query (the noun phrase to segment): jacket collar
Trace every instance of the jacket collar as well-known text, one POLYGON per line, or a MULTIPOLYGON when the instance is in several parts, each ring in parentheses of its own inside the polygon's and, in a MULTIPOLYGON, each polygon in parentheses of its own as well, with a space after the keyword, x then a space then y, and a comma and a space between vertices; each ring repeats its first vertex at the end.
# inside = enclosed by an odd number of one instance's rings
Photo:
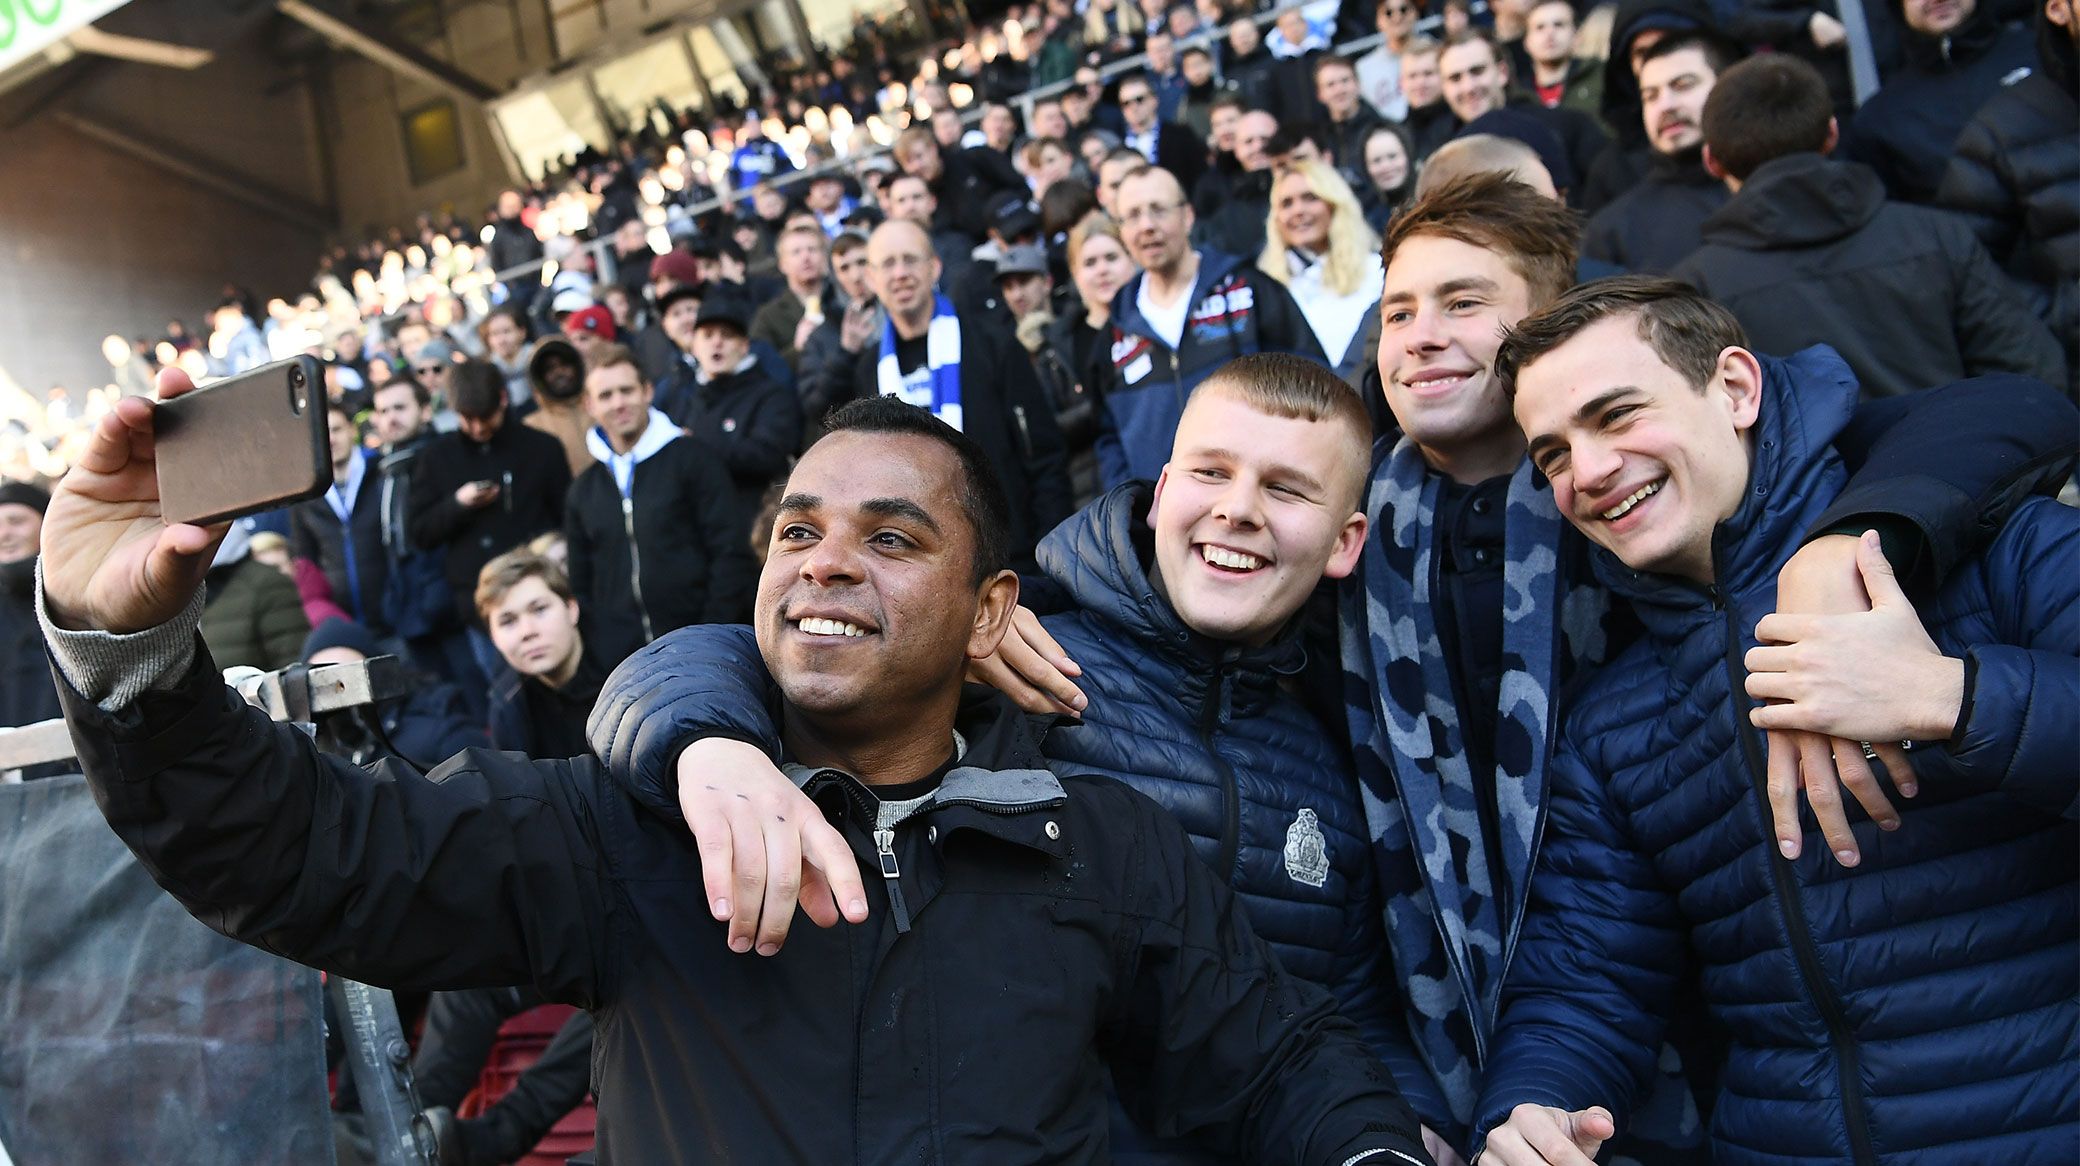
POLYGON ((1650 632, 1659 636, 1680 635, 1717 592, 1729 602, 1751 595, 1773 595, 1776 573, 1810 527, 1840 491, 1846 475, 1831 444, 1853 414, 1861 391, 1852 371, 1834 350, 1821 344, 1782 359, 1758 356, 1765 374, 1761 413, 1750 437, 1751 470, 1741 506, 1732 517, 1720 523, 1713 535, 1716 586, 1710 589, 1671 576, 1634 571, 1600 546, 1591 552, 1597 575, 1613 592, 1633 600, 1650 632))
POLYGON ((1703 222, 1703 239, 1748 250, 1772 250, 1821 244, 1849 235, 1871 221, 1885 205, 1884 186, 1874 171, 1860 164, 1834 161, 1815 153, 1797 153, 1769 161, 1752 172, 1742 189, 1703 222))
POLYGON ((603 427, 595 425, 586 433, 586 446, 591 455, 602 464, 613 466, 617 458, 628 457, 635 464, 639 464, 682 435, 682 431, 661 411, 651 408, 648 414, 648 424, 629 455, 618 455, 607 440, 603 427))
MULTIPOLYGON (((1241 260, 1214 249, 1201 247, 1196 249, 1199 259, 1199 268, 1188 299, 1188 312, 1204 300, 1215 284, 1241 266, 1241 260)), ((1138 295, 1147 274, 1138 270, 1116 295, 1113 312, 1114 319, 1122 330, 1153 337, 1155 333, 1138 306, 1138 295)))

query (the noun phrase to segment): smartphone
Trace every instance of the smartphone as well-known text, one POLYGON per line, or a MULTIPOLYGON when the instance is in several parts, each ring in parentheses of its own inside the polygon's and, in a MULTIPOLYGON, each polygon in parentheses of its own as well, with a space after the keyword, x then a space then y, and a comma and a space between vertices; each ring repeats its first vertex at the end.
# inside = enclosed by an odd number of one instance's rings
POLYGON ((210 524, 273 509, 322 495, 333 483, 321 365, 314 357, 303 355, 258 368, 158 404, 154 414, 154 446, 162 516, 166 523, 210 524))

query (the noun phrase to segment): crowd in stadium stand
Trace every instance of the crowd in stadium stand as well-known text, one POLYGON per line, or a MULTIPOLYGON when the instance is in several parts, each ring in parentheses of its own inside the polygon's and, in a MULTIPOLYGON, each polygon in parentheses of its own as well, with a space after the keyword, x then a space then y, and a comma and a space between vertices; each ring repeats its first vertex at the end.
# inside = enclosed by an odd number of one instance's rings
MULTIPOLYGON (((749 618, 780 484, 836 407, 885 396, 918 406, 968 435, 1007 489, 1006 558, 1039 595, 1074 593, 1130 546, 1135 484, 1163 475, 1194 391, 1253 353, 1288 353, 1333 371, 1360 398, 1388 467, 1399 448, 1461 463, 1446 482, 1374 478, 1421 493, 1445 578, 1435 586, 1397 558, 1366 567, 1359 608, 1415 599, 1446 626, 1441 647, 1344 613, 1345 681, 1367 653, 1407 651, 1417 689, 1447 675, 1466 718, 1419 711, 1403 726, 1477 772, 1542 773, 1536 740, 1507 743, 1522 613, 1503 600, 1524 560, 1513 477, 1524 444, 1505 410, 1498 442, 1423 413, 1426 393, 1492 372, 1501 330, 1580 279, 1672 275, 1727 309, 1754 350, 1902 412, 1938 386, 2005 373, 2080 393, 2080 123, 2073 0, 1492 0, 1345 0, 1256 12, 1218 0, 1046 0, 1013 8, 913 61, 871 26, 846 55, 778 80, 746 109, 648 110, 642 123, 502 194, 482 218, 443 211, 321 256, 312 285, 265 299, 229 286, 203 322, 107 343, 108 385, 52 392, 43 426, 10 434, 0 472, 47 484, 78 454, 96 417, 173 365, 200 383, 304 352, 324 361, 337 486, 324 497, 237 525, 213 566, 200 630, 220 668, 403 654, 429 683, 385 713, 389 747, 426 765, 472 742, 551 759, 587 753, 586 718, 618 664, 671 631, 749 618), (1393 268, 1448 245, 1485 257, 1443 291, 1393 268), (1509 278, 1525 301, 1497 315, 1509 278)), ((1510 1123, 1537 1051, 1497 1060, 1493 955, 1448 963, 1434 935, 1381 934, 1368 942, 1467 997, 1411 1007, 1394 1072, 1442 1162, 1510 1123)), ((1449 847, 1491 854, 1462 903, 1409 885, 1376 890, 1409 912, 1450 914, 1449 945, 1507 916, 1510 809, 1469 804, 1449 847)), ((1736 1058, 1718 1146, 1728 1161, 1818 1161, 1825 1138, 1788 1129, 1754 1063, 1736 1058)), ((510 1161, 586 1091, 582 1048, 525 1111, 441 1121, 454 1161, 510 1161)), ((1682 1074, 1622 1053, 1638 1091, 1626 1142, 1650 1161, 1700 1161, 1696 1107, 1668 1101, 1682 1074)), ((1257 924, 1294 968, 1340 992, 1335 947, 1283 918, 1319 907, 1280 878, 1257 924)), ((1993 1094, 1873 1069, 1876 1113, 1923 1095, 1957 1107, 1956 1137, 1978 1146, 1993 1094)), ((2046 1030, 1983 1036, 2066 1053, 2032 1129, 2074 1125, 2069 983, 2046 1030)), ((39 641, 24 641, 6 667, 11 724, 58 715, 39 641)), ((1319 806, 1326 828, 1359 847, 1379 828, 1355 801, 1319 806)), ((0 550, 13 512, 43 507, 33 486, 0 488, 0 550)), ((1570 970, 1542 953, 1527 974, 1564 996, 1570 970)), ((1102 660, 1105 637, 1050 623, 1063 644, 1102 660)), ((513 1008, 481 999, 444 1006, 490 1026, 513 1008)), ((1357 684, 1292 716, 1343 719, 1357 684)), ((1934 402, 1920 424, 1980 412, 1984 407, 1934 402)), ((1982 824, 1963 846, 2023 845, 1982 824)), ((2057 923, 2072 939, 2070 851, 2057 923)), ((1956 560, 1925 545, 1923 571, 1956 560)), ((1911 991, 1875 972, 1873 993, 1911 991)))

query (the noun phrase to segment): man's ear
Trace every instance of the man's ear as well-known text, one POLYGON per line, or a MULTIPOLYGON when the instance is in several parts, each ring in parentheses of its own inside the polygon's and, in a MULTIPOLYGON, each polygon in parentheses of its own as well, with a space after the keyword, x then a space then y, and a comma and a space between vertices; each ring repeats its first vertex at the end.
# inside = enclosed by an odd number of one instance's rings
POLYGON ((1170 471, 1170 466, 1166 463, 1157 480, 1145 522, 1151 530, 1155 529, 1158 515, 1165 490, 1170 471))
POLYGON ((1346 520, 1338 535, 1323 573, 1326 578, 1339 580, 1347 577, 1356 569, 1369 529, 1369 520, 1363 512, 1353 512, 1346 520))
POLYGON ((999 572, 981 584, 967 654, 970 659, 982 660, 994 653, 1011 625, 1012 616, 1018 605, 1019 579, 1016 572, 1006 569, 999 572))
POLYGON ((1731 417, 1735 429, 1744 431, 1752 427, 1759 416, 1763 386, 1763 374, 1758 361, 1749 350, 1736 346, 1730 346, 1720 352, 1713 385, 1728 397, 1731 417))
POLYGON ((1831 117, 1825 139, 1819 150, 1820 154, 1824 156, 1831 155, 1837 147, 1840 139, 1839 128, 1837 119, 1831 117))
POLYGON ((1714 154, 1711 148, 1708 144, 1703 147, 1702 156, 1702 162, 1707 172, 1714 178, 1723 182, 1727 176, 1727 171, 1714 154))

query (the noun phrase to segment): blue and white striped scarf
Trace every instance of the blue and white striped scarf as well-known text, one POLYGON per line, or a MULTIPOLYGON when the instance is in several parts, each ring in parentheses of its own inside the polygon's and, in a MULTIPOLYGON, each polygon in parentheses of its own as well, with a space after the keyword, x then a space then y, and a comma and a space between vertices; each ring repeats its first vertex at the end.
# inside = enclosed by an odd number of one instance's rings
POLYGON ((961 332, 959 321, 949 300, 935 291, 933 313, 926 339, 929 382, 924 392, 906 387, 897 356, 898 337, 892 317, 884 320, 877 369, 878 386, 881 395, 897 397, 926 409, 956 430, 964 429, 960 375, 961 332))

